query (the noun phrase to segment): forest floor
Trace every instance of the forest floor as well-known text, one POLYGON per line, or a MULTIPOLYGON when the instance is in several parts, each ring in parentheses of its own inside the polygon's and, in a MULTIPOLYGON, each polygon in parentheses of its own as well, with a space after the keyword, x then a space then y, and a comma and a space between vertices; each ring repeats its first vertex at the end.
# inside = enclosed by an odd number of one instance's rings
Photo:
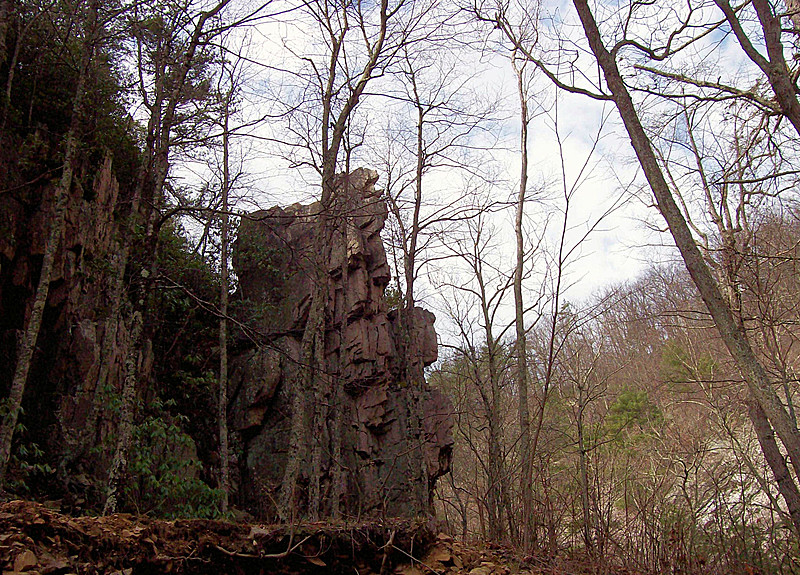
POLYGON ((464 545, 444 534, 435 532, 430 523, 400 521, 349 525, 314 523, 291 526, 267 526, 196 519, 168 521, 124 514, 100 517, 89 516, 71 517, 41 504, 27 501, 13 501, 0 504, 0 567, 3 575, 94 574, 134 575, 163 573, 188 574, 274 574, 427 575, 496 575, 525 574, 537 575, 576 574, 582 571, 575 565, 538 562, 530 557, 523 561, 508 550, 500 548, 477 549, 464 545))

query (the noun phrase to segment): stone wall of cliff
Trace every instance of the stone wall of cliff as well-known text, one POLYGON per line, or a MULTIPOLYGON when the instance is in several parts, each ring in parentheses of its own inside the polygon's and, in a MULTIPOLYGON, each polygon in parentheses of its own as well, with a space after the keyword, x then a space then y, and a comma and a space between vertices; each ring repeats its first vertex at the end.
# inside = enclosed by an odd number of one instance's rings
MULTIPOLYGON (((43 322, 25 392, 25 433, 17 437, 18 442, 36 444, 47 453, 50 460, 60 462, 86 456, 113 424, 108 413, 100 414, 92 438, 84 434, 94 406, 103 397, 98 397, 97 380, 108 299, 108 273, 111 259, 118 251, 115 215, 120 189, 112 171, 111 159, 107 158, 96 171, 71 188, 67 205, 65 233, 58 248, 43 322)), ((16 345, 30 313, 53 209, 51 188, 56 184, 45 180, 38 185, 20 187, 0 195, 0 364, 0 389, 7 389, 14 368, 16 345)), ((109 382, 117 381, 128 345, 128 334, 121 324, 111 349, 109 382)), ((90 457, 92 471, 102 475, 102 457, 90 457)))
MULTIPOLYGON (((375 186, 377 173, 363 168, 339 178, 336 202, 328 215, 330 243, 322 259, 315 252, 315 234, 319 233, 319 203, 278 207, 254 213, 242 221, 234 251, 234 267, 239 280, 241 319, 257 326, 259 345, 244 342, 245 349, 234 361, 230 402, 233 427, 243 440, 240 493, 243 506, 261 516, 274 516, 289 453, 291 423, 297 394, 305 394, 304 415, 305 441, 314 443, 300 453, 321 453, 320 463, 303 462, 300 485, 311 485, 314 467, 321 474, 322 514, 411 516, 429 512, 435 480, 449 470, 452 441, 452 407, 446 398, 423 382, 401 381, 401 360, 428 365, 438 358, 433 314, 419 307, 408 311, 416 353, 413 358, 398 357, 398 311, 389 311, 384 292, 391 278, 381 234, 388 211, 375 186), (331 384, 314 395, 302 387, 304 365, 301 349, 309 314, 317 262, 326 261, 325 342, 323 376, 331 384), (334 509, 334 497, 342 497, 340 510, 334 509), (338 495, 336 481, 343 481, 338 495)), ((298 514, 307 513, 308 492, 296 496, 298 514)))
MULTIPOLYGON (((330 242, 324 254, 326 282, 324 372, 328 387, 309 392, 300 385, 305 376, 301 349, 308 319, 314 271, 320 255, 314 252, 318 205, 279 207, 249 215, 241 225, 233 259, 240 286, 234 306, 245 329, 234 327, 230 414, 234 438, 235 496, 242 507, 263 518, 273 517, 289 454, 292 409, 299 392, 304 394, 306 440, 316 446, 322 515, 335 515, 332 500, 339 480, 339 514, 349 516, 408 516, 429 512, 433 484, 450 466, 452 416, 449 401, 422 381, 408 382, 400 377, 409 363, 419 370, 437 359, 434 315, 420 308, 407 311, 414 354, 402 359, 398 354, 399 311, 389 309, 383 293, 391 278, 380 233, 388 213, 375 187, 376 173, 360 169, 339 183, 336 212, 330 220, 330 242)), ((62 499, 68 509, 100 506, 117 425, 122 364, 130 348, 125 304, 106 358, 102 352, 110 306, 113 264, 120 251, 119 222, 126 205, 109 159, 82 174, 70 191, 64 236, 59 246, 45 314, 23 401, 25 429, 15 435, 15 453, 35 445, 43 454, 24 463, 47 463, 53 470, 25 487, 62 499), (105 386, 97 386, 102 362, 111 361, 105 386)), ((219 463, 215 427, 216 318, 194 299, 213 300, 215 287, 211 268, 199 260, 176 262, 183 254, 178 235, 168 231, 160 249, 163 259, 147 325, 149 338, 138 359, 143 364, 136 429, 146 433, 148 420, 181 427, 181 444, 162 456, 191 464, 192 473, 214 487, 219 463), (175 289, 181 283, 191 294, 175 289)), ((14 351, 33 302, 50 218, 53 181, 11 187, 0 195, 0 395, 6 397, 16 358, 14 351)), ((297 499, 298 516, 307 510, 310 461, 302 460, 297 499)), ((132 470, 130 497, 144 497, 136 488, 151 470, 132 470)), ((137 274, 135 255, 125 278, 137 274)), ((143 447, 154 438, 140 437, 143 447)))

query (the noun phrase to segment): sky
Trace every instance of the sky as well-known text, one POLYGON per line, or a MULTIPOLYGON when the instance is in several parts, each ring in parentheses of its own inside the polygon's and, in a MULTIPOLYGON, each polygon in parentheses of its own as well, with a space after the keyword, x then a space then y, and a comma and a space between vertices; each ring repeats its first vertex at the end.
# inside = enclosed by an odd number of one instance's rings
MULTIPOLYGON (((564 208, 557 199, 563 195, 561 158, 555 133, 556 123, 563 148, 567 187, 575 189, 570 208, 568 240, 576 241, 615 202, 623 205, 605 218, 576 254, 574 272, 579 279, 572 288, 572 298, 586 298, 599 287, 633 278, 652 257, 636 253, 637 248, 651 243, 641 222, 643 206, 625 189, 634 178, 636 170, 626 140, 620 137, 615 110, 584 97, 557 93, 553 85, 538 74, 531 90, 539 95, 531 99, 532 119, 529 129, 529 173, 530 193, 544 199, 530 203, 532 234, 540 235, 544 209, 552 221, 552 212, 564 208)), ((493 162, 498 181, 490 193, 513 200, 518 187, 519 159, 517 148, 519 126, 515 80, 507 55, 485 49, 482 53, 470 52, 468 62, 458 63, 465 69, 459 73, 473 76, 464 87, 467 93, 484 94, 487 99, 499 98, 500 107, 491 126, 492 134, 484 137, 489 154, 480 156, 482 161, 493 162)), ((304 172, 300 178, 296 170, 286 170, 287 162, 273 159, 263 164, 265 177, 269 178, 269 190, 258 203, 269 204, 279 198, 279 203, 307 202, 318 194, 317 174, 304 172)), ((291 45, 293 51, 300 53, 298 35, 309 32, 295 23, 269 25, 259 31, 270 47, 261 52, 271 54, 276 67, 296 65, 291 54, 278 50, 279 46, 291 45)), ((439 170, 427 176, 426 187, 438 195, 460 194, 463 181, 448 170, 439 170)), ((371 86, 377 93, 364 99, 360 114, 374 124, 382 124, 381 109, 386 103, 379 92, 387 83, 378 81, 371 86)), ((510 263, 513 256, 512 214, 510 210, 500 216, 497 224, 507 236, 505 254, 510 263)), ((387 177, 379 165, 368 165, 380 173, 379 187, 387 177)), ((319 52, 318 46, 309 46, 303 54, 319 52)), ((551 221, 548 226, 557 236, 558 228, 551 221)))
MULTIPOLYGON (((540 72, 532 80, 530 104, 533 117, 529 126, 529 195, 526 227, 530 244, 541 243, 539 251, 532 258, 528 294, 537 294, 552 275, 552 260, 557 256, 566 203, 565 190, 570 198, 563 252, 571 253, 565 264, 566 288, 563 298, 576 303, 587 301, 600 290, 634 279, 652 264, 676 260, 670 239, 654 229, 662 227, 615 109, 609 104, 557 90, 540 72)), ((247 68, 246 96, 242 106, 246 116, 274 116, 239 140, 245 186, 239 208, 247 211, 279 204, 314 201, 319 191, 319 175, 305 165, 311 158, 305 149, 285 145, 305 129, 314 132, 318 108, 302 103, 291 115, 279 116, 307 89, 312 60, 322 69, 327 53, 316 26, 298 14, 267 21, 248 31, 250 57, 255 64, 247 68)), ((518 134, 519 126, 516 86, 507 51, 501 48, 497 31, 488 37, 473 33, 467 46, 464 37, 453 37, 438 56, 451 63, 455 71, 446 89, 463 91, 464 101, 497 102, 484 131, 476 130, 469 144, 475 149, 464 159, 467 169, 445 168, 431 171, 424 180, 427 193, 441 204, 464 195, 466 188, 477 187, 484 198, 513 203, 518 188, 519 174, 518 134), (481 172, 490 183, 476 187, 474 172, 481 172)), ((354 126, 367 134, 352 166, 364 165, 379 171, 378 188, 387 183, 385 127, 412 129, 414 118, 390 96, 399 94, 398 83, 387 76, 374 79, 358 108, 354 126)), ((598 75, 581 44, 570 5, 550 3, 543 7, 542 46, 556 46, 552 58, 576 55, 576 82, 589 88, 598 75)), ((446 311, 448 294, 440 283, 469 283, 469 277, 453 278, 456 270, 465 273, 456 260, 447 260, 446 265, 433 265, 421 271, 420 303, 437 311, 446 311)), ((511 272, 514 260, 513 209, 506 209, 486 218, 497 234, 487 259, 500 277, 511 272)), ((711 69, 741 69, 741 56, 721 34, 711 35, 686 57, 711 69)), ((670 28, 664 22, 664 29, 638 29, 640 37, 651 40, 670 28)), ((510 300, 499 314, 501 324, 511 321, 510 300)), ((604 25, 612 32, 621 24, 612 18, 604 25)), ((652 102, 640 97, 641 106, 653 106, 652 102)))

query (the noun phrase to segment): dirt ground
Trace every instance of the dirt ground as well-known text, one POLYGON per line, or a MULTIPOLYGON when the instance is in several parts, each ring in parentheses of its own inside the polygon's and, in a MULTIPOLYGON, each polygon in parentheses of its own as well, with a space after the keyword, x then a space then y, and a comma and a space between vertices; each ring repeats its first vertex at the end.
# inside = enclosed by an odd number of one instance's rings
POLYGON ((184 574, 274 574, 425 575, 490 575, 575 573, 552 565, 544 565, 529 558, 527 564, 502 548, 480 550, 468 547, 435 530, 432 523, 405 522, 340 525, 317 523, 288 526, 268 526, 205 520, 165 521, 123 514, 100 517, 70 517, 44 505, 27 501, 13 501, 0 504, 0 565, 3 575, 92 574, 134 575, 167 573, 184 574))

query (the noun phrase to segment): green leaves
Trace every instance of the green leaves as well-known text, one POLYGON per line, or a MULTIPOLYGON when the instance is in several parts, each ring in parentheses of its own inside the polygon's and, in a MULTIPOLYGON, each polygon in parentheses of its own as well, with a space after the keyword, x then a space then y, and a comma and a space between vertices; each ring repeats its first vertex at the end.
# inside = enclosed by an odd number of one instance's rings
POLYGON ((661 376, 663 380, 669 383, 680 391, 687 391, 691 382, 707 382, 713 379, 717 364, 710 354, 704 353, 697 354, 674 341, 669 341, 664 347, 662 352, 661 369, 661 376))
POLYGON ((129 469, 130 477, 124 490, 127 502, 140 513, 145 513, 167 518, 190 517, 215 518, 220 516, 219 505, 221 492, 208 486, 199 476, 202 470, 202 466, 196 455, 194 441, 178 426, 184 418, 161 413, 147 417, 134 431, 134 444, 130 457, 129 469))
POLYGON ((648 392, 644 390, 627 389, 622 391, 610 407, 605 422, 606 429, 619 441, 629 444, 633 444, 649 436, 655 428, 663 424, 664 418, 660 409, 650 401, 648 392))

